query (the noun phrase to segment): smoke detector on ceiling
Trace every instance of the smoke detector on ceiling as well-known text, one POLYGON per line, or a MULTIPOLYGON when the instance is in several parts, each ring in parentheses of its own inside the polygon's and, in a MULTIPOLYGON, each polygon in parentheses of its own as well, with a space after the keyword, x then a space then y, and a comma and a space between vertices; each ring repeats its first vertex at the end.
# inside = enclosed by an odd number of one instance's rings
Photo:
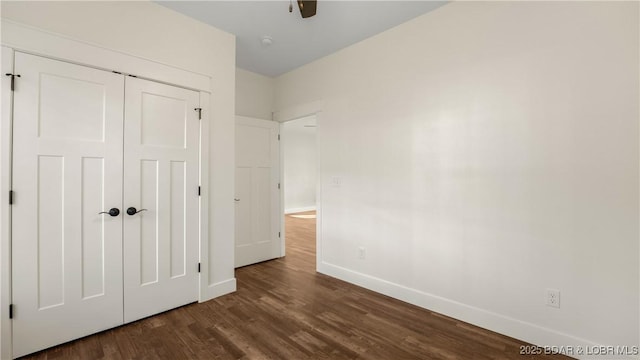
POLYGON ((261 40, 262 45, 265 47, 269 47, 273 42, 273 38, 269 36, 263 36, 261 40))

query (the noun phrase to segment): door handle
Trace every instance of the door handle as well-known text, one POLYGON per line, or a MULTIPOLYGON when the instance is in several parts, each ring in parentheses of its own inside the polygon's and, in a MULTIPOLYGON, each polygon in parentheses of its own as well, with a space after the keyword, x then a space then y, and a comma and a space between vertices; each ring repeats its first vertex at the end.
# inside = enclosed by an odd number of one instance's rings
POLYGON ((138 210, 134 207, 129 207, 126 211, 127 214, 131 216, 143 211, 147 211, 147 209, 142 209, 138 210))
POLYGON ((239 202, 241 200, 238 198, 234 198, 235 203, 236 202, 239 202))
POLYGON ((119 215, 120 214, 120 210, 117 208, 111 208, 108 212, 104 211, 99 213, 100 214, 107 214, 113 217, 115 217, 119 215))

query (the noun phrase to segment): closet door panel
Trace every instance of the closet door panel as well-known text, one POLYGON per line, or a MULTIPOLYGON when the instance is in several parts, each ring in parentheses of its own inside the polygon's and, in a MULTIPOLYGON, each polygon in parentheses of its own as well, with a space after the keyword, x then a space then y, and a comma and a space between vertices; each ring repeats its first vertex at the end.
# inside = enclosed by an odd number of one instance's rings
POLYGON ((12 210, 12 293, 14 306, 13 333, 13 356, 17 357, 115 326, 123 323, 122 242, 122 217, 98 213, 122 206, 122 171, 124 79, 121 75, 17 52, 15 60, 15 71, 22 76, 17 79, 14 97, 13 187, 15 200, 12 210))
POLYGON ((199 147, 199 125, 198 114, 199 94, 194 91, 136 78, 126 78, 124 187, 124 203, 126 208, 146 209, 131 215, 125 215, 124 224, 124 299, 125 322, 132 321, 196 301, 198 292, 198 259, 199 199, 198 195, 199 147))

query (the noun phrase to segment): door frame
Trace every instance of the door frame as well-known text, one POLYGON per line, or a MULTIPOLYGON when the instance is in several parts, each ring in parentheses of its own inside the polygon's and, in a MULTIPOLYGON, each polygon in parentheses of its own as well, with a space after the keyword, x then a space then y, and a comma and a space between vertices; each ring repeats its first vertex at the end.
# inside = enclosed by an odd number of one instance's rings
MULTIPOLYGON (((324 109, 324 101, 319 100, 313 102, 301 104, 297 106, 288 107, 273 113, 273 117, 274 121, 279 122, 280 134, 283 134, 283 127, 285 122, 294 120, 313 115, 316 117, 316 167, 317 171, 316 182, 316 271, 320 273, 323 266, 322 245, 322 214, 321 197, 322 189, 321 166, 321 120, 324 109)), ((282 235, 281 240, 281 256, 285 256, 286 250, 286 244, 284 191, 280 191, 280 230, 282 235)), ((284 180, 284 152, 281 145, 280 158, 280 178, 284 180)), ((286 184, 283 188, 286 192, 286 184)))
MULTIPOLYGON (((202 190, 200 198, 199 231, 199 259, 202 265, 199 277, 199 302, 213 298, 208 290, 209 258, 209 175, 210 118, 211 77, 149 60, 136 56, 63 37, 53 33, 22 25, 11 20, 3 19, 1 64, 2 68, 2 89, 9 89, 11 79, 3 74, 13 73, 14 55, 16 51, 102 70, 120 72, 125 75, 132 74, 141 78, 198 91, 200 99, 200 106, 203 110, 200 125, 200 185, 202 190)), ((12 300, 11 287, 11 207, 9 203, 9 193, 11 189, 12 163, 12 109, 13 91, 2 91, 0 122, 0 305, 0 359, 13 359, 12 345, 13 341, 11 321, 9 317, 8 307, 12 300)), ((19 87, 18 79, 15 87, 19 87)))
POLYGON ((9 203, 9 192, 11 187, 12 149, 12 118, 13 92, 4 90, 10 88, 10 78, 3 75, 7 73, 13 73, 13 65, 14 53, 13 49, 2 46, 1 60, 2 76, 1 84, 2 89, 0 129, 0 306, 2 310, 0 316, 0 359, 12 359, 12 328, 7 309, 11 303, 11 248, 10 244, 11 224, 11 207, 9 203))

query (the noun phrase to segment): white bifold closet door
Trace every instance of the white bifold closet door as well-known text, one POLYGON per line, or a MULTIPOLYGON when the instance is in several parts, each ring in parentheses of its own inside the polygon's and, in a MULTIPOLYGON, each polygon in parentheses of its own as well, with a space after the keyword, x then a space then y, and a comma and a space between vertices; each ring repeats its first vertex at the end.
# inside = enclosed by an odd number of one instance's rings
POLYGON ((12 252, 13 356, 17 357, 198 300, 198 231, 199 123, 196 110, 200 100, 197 92, 113 73, 16 52, 15 71, 22 76, 16 82, 14 97, 13 188, 15 194, 12 217, 12 252), (119 209, 119 214, 103 214, 111 209, 119 209))
POLYGON ((125 323, 198 300, 198 232, 199 122, 196 110, 199 103, 199 94, 193 91, 135 78, 126 78, 124 186, 124 305, 125 323), (130 207, 147 210, 129 216, 126 210, 130 207))
POLYGON ((123 217, 98 213, 113 208, 122 209, 122 182, 124 79, 121 75, 20 53, 15 54, 15 72, 21 75, 14 92, 13 189, 16 195, 12 209, 12 302, 15 308, 13 321, 13 353, 16 357, 122 324, 123 319, 122 252, 122 235, 123 217))

